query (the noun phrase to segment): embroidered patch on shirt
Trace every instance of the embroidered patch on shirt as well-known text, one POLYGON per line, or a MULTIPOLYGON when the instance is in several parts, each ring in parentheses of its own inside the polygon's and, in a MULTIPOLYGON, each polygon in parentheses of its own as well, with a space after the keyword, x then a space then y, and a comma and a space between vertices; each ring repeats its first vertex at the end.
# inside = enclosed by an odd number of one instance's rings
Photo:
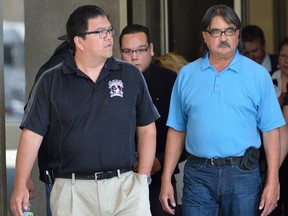
POLYGON ((110 93, 110 97, 114 97, 116 96, 123 97, 123 82, 120 80, 116 79, 116 80, 109 81, 108 86, 109 84, 110 93))

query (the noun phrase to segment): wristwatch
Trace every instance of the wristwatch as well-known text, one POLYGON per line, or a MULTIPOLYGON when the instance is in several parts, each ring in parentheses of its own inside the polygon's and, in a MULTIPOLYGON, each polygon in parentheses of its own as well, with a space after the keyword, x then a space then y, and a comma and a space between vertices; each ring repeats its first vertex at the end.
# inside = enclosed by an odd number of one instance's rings
POLYGON ((151 176, 145 175, 140 175, 144 178, 146 178, 148 186, 149 185, 152 183, 152 179, 151 176))
POLYGON ((152 180, 151 176, 147 176, 147 183, 149 186, 152 182, 152 180))

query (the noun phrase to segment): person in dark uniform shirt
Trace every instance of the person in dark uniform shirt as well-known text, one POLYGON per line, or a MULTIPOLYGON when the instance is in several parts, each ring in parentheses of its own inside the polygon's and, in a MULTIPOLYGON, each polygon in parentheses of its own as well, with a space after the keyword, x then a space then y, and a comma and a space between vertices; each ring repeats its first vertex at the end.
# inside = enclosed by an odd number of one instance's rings
POLYGON ((119 215, 134 216, 136 211, 139 215, 151 216, 149 205, 148 181, 155 155, 156 145, 156 131, 155 122, 160 116, 152 101, 145 81, 140 71, 135 66, 112 57, 114 29, 111 24, 106 12, 95 5, 84 5, 76 9, 70 16, 66 25, 66 32, 74 54, 69 57, 62 63, 44 72, 35 84, 29 98, 20 127, 22 131, 17 152, 15 181, 10 203, 11 210, 15 216, 23 215, 22 209, 28 209, 29 191, 26 185, 39 149, 44 137, 49 158, 48 167, 53 170, 55 180, 50 197, 52 216, 72 215, 119 215), (132 172, 132 167, 137 161, 135 153, 135 132, 136 130, 138 157, 138 173, 132 172))
MULTIPOLYGON (((45 183, 46 201, 46 216, 52 216, 50 205, 50 193, 51 193, 54 181, 54 177, 52 171, 54 170, 49 169, 47 166, 49 159, 47 152, 47 144, 44 137, 38 152, 38 160, 39 176, 39 180, 45 183)), ((52 68, 61 63, 68 57, 72 56, 72 48, 67 38, 67 34, 57 38, 64 41, 56 48, 54 52, 51 56, 48 61, 43 64, 38 71, 35 77, 34 85, 33 85, 32 89, 37 82, 41 75, 52 68)), ((30 194, 29 193, 30 198, 34 198, 34 183, 31 175, 27 186, 29 190, 30 194)), ((28 98, 30 98, 32 90, 31 91, 28 98)), ((25 105, 24 109, 27 107, 25 105)))
MULTIPOLYGON (((145 79, 154 104, 157 108, 161 116, 161 118, 156 121, 157 135, 156 157, 155 158, 151 174, 152 182, 149 187, 150 197, 150 206, 152 215, 158 216, 169 215, 164 211, 163 211, 159 200, 159 196, 161 185, 161 181, 162 169, 164 161, 165 147, 167 132, 168 128, 166 124, 169 108, 171 94, 174 82, 177 76, 175 72, 168 70, 152 63, 152 58, 154 55, 153 43, 152 43, 149 29, 145 26, 137 24, 125 26, 120 35, 119 40, 121 59, 129 62, 137 66, 144 76, 145 79)), ((174 175, 172 177, 172 182, 175 189, 176 187, 176 181, 174 175)), ((180 172, 179 171, 178 167, 174 173, 180 172)))

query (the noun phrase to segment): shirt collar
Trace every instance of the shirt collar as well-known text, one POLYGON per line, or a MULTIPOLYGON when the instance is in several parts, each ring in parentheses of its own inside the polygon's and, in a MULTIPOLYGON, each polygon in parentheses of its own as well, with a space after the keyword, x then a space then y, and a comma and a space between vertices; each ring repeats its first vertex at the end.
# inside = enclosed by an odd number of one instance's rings
POLYGON ((264 59, 262 63, 262 67, 263 65, 269 72, 272 71, 271 62, 268 54, 266 54, 264 59))
MULTIPOLYGON (((78 72, 78 68, 75 61, 74 56, 70 56, 65 60, 64 65, 63 73, 66 74, 76 74, 78 72)), ((101 71, 102 72, 103 70, 108 72, 111 71, 117 70, 119 69, 119 65, 117 63, 116 59, 113 57, 111 57, 107 59, 104 65, 104 66, 101 71)))
MULTIPOLYGON (((240 66, 241 65, 237 63, 241 60, 242 56, 243 57, 239 52, 237 48, 235 55, 233 59, 226 69, 226 70, 229 69, 235 72, 235 73, 239 73, 240 66)), ((206 53, 204 57, 201 58, 203 58, 201 66, 201 71, 204 71, 210 68, 214 68, 213 67, 210 63, 209 58, 209 53, 210 52, 206 53)))

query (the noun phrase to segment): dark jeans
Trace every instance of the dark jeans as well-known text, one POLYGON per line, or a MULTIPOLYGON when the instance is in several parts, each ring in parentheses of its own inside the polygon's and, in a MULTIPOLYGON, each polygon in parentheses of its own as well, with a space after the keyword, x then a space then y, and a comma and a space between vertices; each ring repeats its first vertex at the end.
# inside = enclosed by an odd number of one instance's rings
POLYGON ((219 209, 221 209, 221 215, 226 216, 236 216, 243 215, 256 216, 258 213, 258 209, 262 186, 259 171, 259 166, 257 162, 251 170, 241 170, 238 165, 234 165, 214 166, 197 162, 193 160, 188 160, 184 169, 184 183, 182 205, 183 216, 217 216, 219 213, 219 209))
POLYGON ((52 190, 53 184, 45 184, 46 192, 46 215, 48 216, 52 216, 52 215, 50 207, 50 195, 52 190))

